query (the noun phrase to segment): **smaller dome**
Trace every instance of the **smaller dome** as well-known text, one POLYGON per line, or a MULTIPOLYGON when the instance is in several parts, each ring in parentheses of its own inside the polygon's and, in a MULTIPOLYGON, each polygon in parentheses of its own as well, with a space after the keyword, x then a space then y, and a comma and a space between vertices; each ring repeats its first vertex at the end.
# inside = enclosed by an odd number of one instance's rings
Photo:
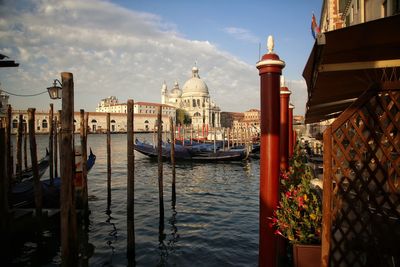
POLYGON ((182 92, 179 87, 179 85, 177 81, 175 81, 174 87, 171 91, 170 93, 170 97, 177 98, 181 97, 182 93, 182 92))

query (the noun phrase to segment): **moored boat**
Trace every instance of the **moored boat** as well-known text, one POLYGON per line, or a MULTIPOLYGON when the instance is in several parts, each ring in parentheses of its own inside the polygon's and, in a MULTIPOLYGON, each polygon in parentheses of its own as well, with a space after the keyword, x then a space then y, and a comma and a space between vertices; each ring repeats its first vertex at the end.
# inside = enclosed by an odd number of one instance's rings
MULTIPOLYGON (((10 205, 16 208, 31 208, 35 207, 34 195, 34 183, 33 179, 29 179, 31 180, 26 180, 13 186, 9 196, 9 201, 10 205)), ((62 181, 60 177, 55 177, 52 184, 50 179, 40 181, 42 190, 43 204, 43 208, 59 208, 60 204, 60 195, 61 183, 62 181)), ((87 160, 87 168, 88 172, 91 170, 95 163, 96 157, 90 149, 90 154, 87 160)))
MULTIPOLYGON (((24 181, 33 179, 33 172, 32 167, 29 167, 21 171, 21 174, 15 174, 13 177, 13 181, 19 183, 17 182, 22 182, 24 181)), ((38 167, 39 178, 43 176, 49 166, 49 153, 47 149, 46 148, 46 153, 44 157, 38 161, 37 165, 38 167)))
MULTIPOLYGON (((203 162, 224 161, 238 161, 243 160, 247 158, 248 154, 246 149, 237 149, 223 150, 216 148, 214 150, 214 145, 212 144, 197 143, 190 146, 183 146, 175 143, 175 159, 178 160, 196 161, 198 162, 205 161, 203 162)), ((135 144, 135 150, 143 154, 152 158, 157 158, 158 154, 157 147, 145 142, 141 142, 136 139, 135 144)), ((171 155, 171 145, 168 143, 164 143, 162 147, 162 155, 163 159, 170 159, 171 155)))

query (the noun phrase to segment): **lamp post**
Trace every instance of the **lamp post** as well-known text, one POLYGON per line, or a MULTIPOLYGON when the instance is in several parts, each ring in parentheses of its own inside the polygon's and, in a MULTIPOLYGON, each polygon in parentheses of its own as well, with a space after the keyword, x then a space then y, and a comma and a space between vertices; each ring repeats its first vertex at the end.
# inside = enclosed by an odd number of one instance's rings
POLYGON ((73 180, 75 171, 74 160, 73 137, 74 91, 73 73, 63 72, 61 75, 61 82, 57 79, 53 81, 53 86, 47 88, 50 98, 55 99, 62 99, 60 142, 60 165, 61 187, 60 205, 61 215, 61 250, 62 266, 78 266, 78 253, 77 228, 74 191, 73 180), (61 86, 57 86, 57 81, 61 86))

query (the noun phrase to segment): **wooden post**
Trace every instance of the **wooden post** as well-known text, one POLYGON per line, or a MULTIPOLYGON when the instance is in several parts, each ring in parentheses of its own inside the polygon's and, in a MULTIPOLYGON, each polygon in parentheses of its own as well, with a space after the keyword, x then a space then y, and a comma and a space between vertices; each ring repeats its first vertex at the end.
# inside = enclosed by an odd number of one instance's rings
POLYGON ((225 151, 225 130, 227 129, 223 128, 221 129, 223 129, 222 132, 223 148, 223 151, 225 151))
POLYGON ((107 210, 110 210, 111 202, 111 143, 110 124, 110 113, 107 113, 107 118, 106 116, 107 124, 107 210))
POLYGON ((193 143, 193 124, 191 124, 191 128, 190 141, 191 146, 193 143))
POLYGON ((89 209, 88 200, 88 193, 87 172, 87 157, 88 159, 87 152, 87 124, 85 118, 85 113, 83 109, 81 109, 80 112, 80 138, 81 144, 82 166, 82 186, 83 184, 82 193, 82 203, 84 215, 83 218, 85 222, 85 226, 88 226, 89 209))
POLYGON ((214 139, 213 137, 214 141, 213 143, 214 147, 214 153, 216 153, 216 127, 214 127, 214 139))
POLYGON ((73 74, 66 72, 61 73, 62 83, 62 103, 60 141, 60 173, 62 181, 61 182, 61 195, 60 199, 61 203, 61 250, 62 266, 78 266, 78 252, 77 231, 75 203, 75 195, 73 181, 75 171, 74 160, 75 155, 73 147, 73 129, 74 125, 73 121, 74 107, 74 91, 73 74))
POLYGON ((1 201, 0 212, 0 224, 1 224, 0 228, 2 236, 2 240, 7 231, 9 211, 8 202, 8 190, 7 165, 7 150, 6 129, 1 127, 0 128, 0 197, 1 201))
MULTIPOLYGON (((54 119, 54 146, 53 144, 54 152, 53 156, 54 166, 54 176, 57 177, 58 177, 58 140, 58 126, 59 122, 56 116, 54 119)), ((60 111, 59 114, 59 118, 61 118, 60 115, 60 111)))
POLYGON ((6 161, 7 165, 6 182, 5 187, 10 188, 12 183, 13 169, 14 168, 13 163, 13 152, 11 139, 12 117, 12 110, 11 105, 7 105, 6 129, 5 137, 6 139, 6 161))
POLYGON ((230 128, 227 128, 227 138, 228 138, 227 142, 228 140, 227 144, 227 148, 229 151, 230 147, 230 128))
POLYGON ((330 126, 324 131, 323 138, 324 145, 323 166, 324 171, 323 174, 323 191, 322 212, 323 210, 322 219, 322 224, 321 247, 321 266, 324 267, 330 266, 329 261, 330 263, 329 257, 331 238, 332 212, 332 175, 334 175, 332 172, 332 126, 330 126))
POLYGON ((39 174, 37 162, 37 151, 35 133, 35 108, 29 108, 28 111, 29 134, 30 145, 31 157, 31 161, 34 183, 35 201, 36 213, 36 217, 40 217, 42 213, 42 189, 41 187, 39 174))
POLYGON ((260 79, 261 118, 261 136, 260 159, 260 193, 259 236, 259 267, 273 267, 277 266, 277 237, 274 233, 274 229, 269 226, 269 219, 272 215, 278 204, 279 194, 279 183, 280 163, 279 152, 280 144, 279 140, 280 132, 280 98, 279 94, 280 82, 280 76, 285 65, 273 51, 273 40, 271 35, 268 39, 268 46, 269 52, 263 56, 256 66, 259 71, 260 79))
POLYGON ((129 266, 135 266, 135 237, 134 214, 134 178, 135 180, 134 171, 135 167, 134 160, 134 114, 133 110, 134 104, 133 100, 129 99, 127 103, 127 157, 128 159, 127 170, 127 230, 128 235, 127 242, 127 254, 128 262, 129 266))
POLYGON ((18 179, 21 180, 22 166, 22 149, 23 129, 23 115, 21 114, 19 114, 19 119, 17 137, 17 154, 16 152, 17 157, 16 172, 18 179))
POLYGON ((162 151, 162 144, 161 140, 162 136, 161 137, 162 131, 162 107, 160 106, 158 107, 157 126, 157 135, 158 163, 158 175, 159 197, 159 211, 160 215, 159 222, 159 230, 160 234, 163 231, 164 227, 164 212, 163 191, 163 172, 162 151))
POLYGON ((24 140, 23 144, 24 143, 23 148, 24 166, 26 170, 28 167, 27 150, 28 137, 27 128, 28 128, 26 123, 23 124, 24 134, 24 140))
POLYGON ((176 176, 175 161, 175 157, 174 132, 174 128, 173 119, 174 118, 170 117, 170 123, 171 141, 171 156, 172 174, 172 206, 175 207, 176 199, 176 176))
POLYGON ((54 177, 53 152, 54 154, 53 147, 54 143, 53 132, 54 134, 53 125, 53 116, 54 112, 53 105, 51 102, 50 106, 49 117, 49 172, 50 184, 53 185, 54 181, 54 177))

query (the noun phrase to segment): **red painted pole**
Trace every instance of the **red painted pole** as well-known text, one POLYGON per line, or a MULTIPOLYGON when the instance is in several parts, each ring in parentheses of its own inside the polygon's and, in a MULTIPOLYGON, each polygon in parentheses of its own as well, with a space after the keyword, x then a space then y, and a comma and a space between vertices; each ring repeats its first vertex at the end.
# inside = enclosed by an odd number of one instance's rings
MULTIPOLYGON (((291 92, 281 83, 280 92, 280 129, 280 170, 288 170, 289 147, 289 136, 288 131, 289 125, 289 100, 291 92)), ((284 82, 282 78, 283 84, 284 82)))
POLYGON ((293 155, 294 149, 294 145, 293 122, 293 113, 294 105, 290 104, 289 105, 289 114, 288 121, 289 125, 288 129, 289 141, 289 157, 290 159, 293 155))
POLYGON ((259 71, 260 79, 261 113, 261 136, 260 159, 260 203, 259 226, 259 267, 275 267, 277 264, 277 238, 273 230, 269 225, 270 220, 267 218, 272 217, 274 209, 277 207, 279 194, 278 190, 279 186, 279 169, 280 161, 279 156, 280 144, 279 140, 280 132, 280 76, 285 64, 273 51, 273 38, 269 35, 267 44, 269 52, 263 56, 256 66, 259 71))

